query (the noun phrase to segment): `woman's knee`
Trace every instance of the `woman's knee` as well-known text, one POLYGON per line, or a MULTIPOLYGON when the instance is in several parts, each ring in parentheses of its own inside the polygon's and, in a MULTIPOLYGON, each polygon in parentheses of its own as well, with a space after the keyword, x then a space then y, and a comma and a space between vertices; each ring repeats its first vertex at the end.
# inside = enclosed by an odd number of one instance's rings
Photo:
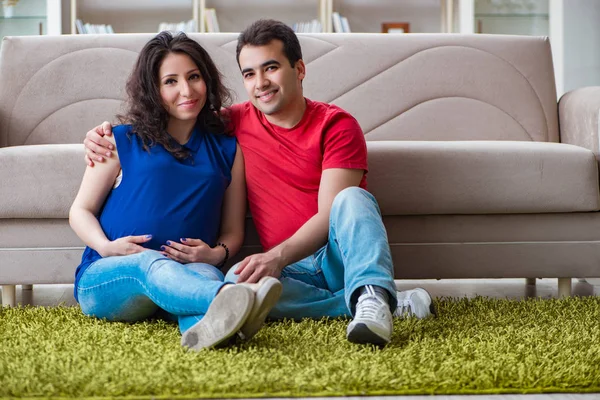
POLYGON ((130 296, 125 293, 113 295, 107 302, 106 296, 98 296, 88 295, 80 296, 80 306, 83 313, 88 316, 103 319, 110 321, 123 321, 132 322, 142 320, 150 317, 158 310, 158 306, 151 301, 147 296, 140 294, 130 296))

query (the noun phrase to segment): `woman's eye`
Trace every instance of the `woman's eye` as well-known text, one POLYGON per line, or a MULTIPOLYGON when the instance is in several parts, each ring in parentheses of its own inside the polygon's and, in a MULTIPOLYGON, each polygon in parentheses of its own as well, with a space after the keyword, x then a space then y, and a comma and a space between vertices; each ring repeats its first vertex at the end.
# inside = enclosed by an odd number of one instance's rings
POLYGON ((176 82, 174 79, 167 79, 164 83, 164 84, 169 85, 176 82))
POLYGON ((189 79, 192 80, 200 79, 200 75, 198 74, 193 74, 191 75, 190 75, 189 79))

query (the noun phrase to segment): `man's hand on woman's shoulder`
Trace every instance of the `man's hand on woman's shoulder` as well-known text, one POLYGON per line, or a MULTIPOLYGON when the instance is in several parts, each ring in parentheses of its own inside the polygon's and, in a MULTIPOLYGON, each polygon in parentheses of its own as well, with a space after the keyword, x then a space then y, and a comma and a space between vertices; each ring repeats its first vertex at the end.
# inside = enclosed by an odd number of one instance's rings
POLYGON ((83 142, 86 151, 85 158, 86 164, 93 168, 95 162, 103 162, 106 157, 111 157, 114 147, 111 142, 104 138, 105 135, 112 136, 112 125, 107 121, 87 132, 86 137, 83 142))

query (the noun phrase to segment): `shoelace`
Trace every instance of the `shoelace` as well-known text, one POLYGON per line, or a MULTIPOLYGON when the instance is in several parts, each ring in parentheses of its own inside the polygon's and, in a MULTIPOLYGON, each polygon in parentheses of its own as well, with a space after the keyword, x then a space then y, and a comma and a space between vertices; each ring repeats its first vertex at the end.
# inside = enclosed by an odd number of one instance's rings
POLYGON ((356 309, 357 313, 356 318, 367 318, 367 319, 375 317, 382 304, 380 300, 374 295, 359 300, 358 305, 357 303, 356 309))
POLYGON ((413 307, 412 302, 410 299, 407 299, 403 300, 402 304, 398 304, 397 308, 394 314, 396 316, 412 315, 412 308, 413 307))

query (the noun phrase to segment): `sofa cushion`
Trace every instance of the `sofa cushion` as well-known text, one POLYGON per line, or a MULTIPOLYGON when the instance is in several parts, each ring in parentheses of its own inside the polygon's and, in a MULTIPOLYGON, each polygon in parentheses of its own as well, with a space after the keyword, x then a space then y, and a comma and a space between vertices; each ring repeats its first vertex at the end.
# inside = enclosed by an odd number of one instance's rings
MULTIPOLYGON (((476 141, 454 142, 375 141, 367 143, 369 154, 368 188, 377 197, 384 215, 520 213, 593 211, 600 210, 597 161, 590 150, 571 145, 539 142, 476 141)), ((5 196, 0 196, 0 218, 65 218, 77 192, 85 168, 82 144, 67 145, 41 145, 0 148, 0 178, 5 196)))
POLYGON ((368 141, 369 159, 368 189, 377 197, 384 215, 470 214, 507 213, 540 213, 598 211, 600 207, 597 164, 594 154, 589 150, 577 146, 555 143, 530 142, 492 141, 427 142, 423 141, 368 141))
POLYGON ((83 173, 86 167, 83 159, 84 155, 84 148, 82 144, 62 144, 60 145, 37 145, 0 148, 0 180, 3 194, 0 198, 0 218, 66 218, 82 180, 83 173))

